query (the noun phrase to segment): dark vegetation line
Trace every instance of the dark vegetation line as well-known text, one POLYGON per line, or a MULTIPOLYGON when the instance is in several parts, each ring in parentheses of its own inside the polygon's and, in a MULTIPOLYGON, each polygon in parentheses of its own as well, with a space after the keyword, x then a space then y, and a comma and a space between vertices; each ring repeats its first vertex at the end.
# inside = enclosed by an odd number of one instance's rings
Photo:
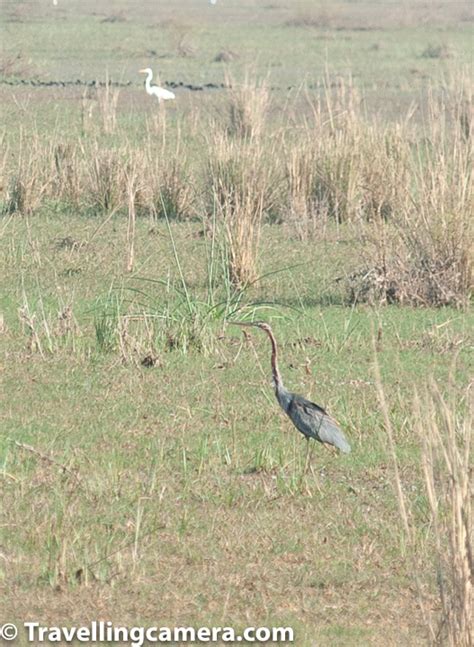
MULTIPOLYGON (((122 82, 118 81, 82 80, 83 79, 67 80, 51 80, 29 79, 0 79, 0 85, 18 86, 25 85, 35 87, 66 87, 71 86, 94 87, 129 87, 136 85, 131 81, 122 82)), ((232 89, 232 84, 224 83, 216 83, 210 82, 200 85, 185 83, 182 81, 165 81, 164 86, 172 88, 181 88, 196 92, 207 90, 211 90, 232 89)), ((285 88, 274 86, 269 87, 270 91, 295 90, 300 86, 293 85, 289 85, 285 88)), ((315 90, 322 88, 319 82, 318 84, 307 84, 308 89, 315 90)), ((339 87, 340 82, 336 81, 329 83, 330 87, 339 87)))
MULTIPOLYGON (((25 79, 1 79, 0 84, 13 86, 26 85, 37 87, 60 87, 75 86, 98 87, 128 87, 135 84, 130 81, 124 82, 116 81, 81 80, 82 79, 70 80, 47 80, 25 79)), ((207 83, 202 85, 186 84, 181 81, 166 81, 164 85, 174 88, 184 88, 193 91, 201 91, 207 89, 225 89, 231 87, 225 84, 207 83)))

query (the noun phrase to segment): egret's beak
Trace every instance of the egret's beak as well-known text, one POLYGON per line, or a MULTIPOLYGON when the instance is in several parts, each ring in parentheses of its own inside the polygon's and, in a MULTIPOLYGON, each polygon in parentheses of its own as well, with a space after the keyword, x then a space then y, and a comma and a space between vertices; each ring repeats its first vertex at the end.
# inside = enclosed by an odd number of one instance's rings
POLYGON ((141 73, 145 73, 148 71, 145 69, 141 69, 137 72, 141 73))

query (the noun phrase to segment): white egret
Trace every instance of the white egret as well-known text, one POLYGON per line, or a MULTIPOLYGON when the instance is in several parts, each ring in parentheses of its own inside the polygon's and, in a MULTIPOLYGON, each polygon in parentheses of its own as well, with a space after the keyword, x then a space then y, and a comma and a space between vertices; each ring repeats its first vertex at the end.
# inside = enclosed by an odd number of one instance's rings
POLYGON ((151 85, 151 81, 153 76, 153 71, 149 68, 145 68, 138 71, 141 73, 148 74, 145 83, 146 92, 151 96, 156 96, 159 102, 175 99, 175 94, 172 92, 156 85, 151 85))

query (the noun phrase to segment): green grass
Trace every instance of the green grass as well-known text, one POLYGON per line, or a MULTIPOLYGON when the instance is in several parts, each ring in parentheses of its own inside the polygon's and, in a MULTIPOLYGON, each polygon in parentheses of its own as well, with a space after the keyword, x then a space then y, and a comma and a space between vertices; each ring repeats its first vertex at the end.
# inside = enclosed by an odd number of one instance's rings
MULTIPOLYGON (((208 352, 166 350, 166 344, 157 345, 158 362, 152 369, 140 366, 140 350, 124 364, 117 349, 103 353, 93 332, 94 305, 112 283, 125 286, 131 280, 123 277, 123 236, 126 223, 117 217, 90 246, 71 252, 57 247, 53 240, 62 233, 85 240, 97 223, 72 215, 10 221, 1 242, 2 310, 8 329, 1 337, 4 406, 1 443, 3 504, 8 514, 3 527, 3 580, 10 590, 21 591, 21 603, 11 598, 10 617, 22 618, 27 610, 36 609, 45 618, 82 622, 100 608, 106 617, 121 623, 222 624, 245 626, 249 612, 254 623, 295 626, 298 645, 311 644, 315 635, 321 644, 378 644, 382 635, 395 644, 400 626, 407 645, 424 635, 421 618, 407 610, 415 604, 410 565, 401 555, 403 544, 382 417, 377 406, 371 336, 380 324, 383 333, 377 356, 389 398, 405 485, 418 497, 419 448, 409 423, 413 387, 423 390, 429 375, 441 385, 447 384, 453 344, 458 349, 456 387, 460 394, 469 376, 469 315, 451 310, 329 306, 318 304, 318 291, 348 258, 343 252, 334 266, 324 239, 316 246, 282 239, 279 226, 267 227, 262 264, 271 268, 279 246, 298 256, 301 267, 269 276, 246 295, 249 302, 270 294, 275 304, 268 313, 281 346, 283 376, 287 386, 325 405, 343 426, 354 448, 350 456, 333 457, 320 446, 314 447, 311 472, 304 476, 305 441, 278 409, 269 382, 269 350, 266 338, 257 331, 247 343, 237 330, 227 326, 208 352), (61 300, 71 303, 78 329, 73 350, 67 339, 48 352, 43 332, 45 357, 28 351, 28 335, 20 329, 16 310, 25 297, 38 317, 53 321, 61 300), (49 462, 14 443, 29 444, 56 462, 49 462), (72 265, 81 271, 70 276, 63 271, 72 265)), ((137 236, 139 258, 148 259, 137 274, 178 278, 165 225, 158 225, 150 238, 147 222, 139 221, 137 236)), ((192 237, 199 225, 173 225, 173 234, 193 296, 206 293, 205 243, 192 237)))
MULTIPOLYGON (((323 12, 334 13, 334 20, 309 28, 288 24, 292 19, 318 12, 311 3, 300 3, 294 12, 276 2, 268 9, 237 3, 214 8, 195 0, 186 9, 170 11, 167 2, 148 4, 133 13, 127 5, 103 3, 102 12, 75 3, 25 10, 23 3, 6 7, 2 36, 3 53, 7 60, 21 59, 4 70, 3 78, 38 78, 44 80, 104 80, 107 72, 112 79, 133 83, 132 87, 123 90, 120 99, 122 124, 129 121, 130 135, 135 138, 143 128, 129 113, 132 106, 146 107, 142 93, 142 80, 137 70, 150 64, 163 80, 195 84, 224 82, 226 70, 239 80, 250 67, 260 76, 269 75, 277 103, 281 105, 287 97, 294 98, 302 84, 317 85, 327 70, 332 80, 351 75, 369 110, 379 110, 393 119, 422 95, 427 84, 443 82, 450 74, 453 66, 468 68, 471 62, 469 6, 459 3, 446 15, 438 15, 420 3, 404 19, 394 10, 387 12, 382 3, 341 3, 334 9, 323 8, 323 12), (213 62, 216 55, 224 49, 232 50, 239 57, 227 64, 213 62), (430 58, 422 55, 430 47, 445 47, 446 56, 430 58), (191 46, 192 55, 180 55, 180 41, 191 46), (104 16, 122 15, 124 22, 103 22, 104 16), (351 21, 355 21, 356 29, 350 29, 351 21)), ((29 89, 20 87, 16 92, 23 113, 22 122, 25 128, 33 122, 40 132, 56 127, 60 133, 78 128, 77 108, 84 93, 83 87, 54 90, 54 102, 50 102, 51 90, 36 90, 33 109, 29 89)), ((182 112, 204 103, 212 111, 217 91, 194 93, 177 89, 182 112)), ((7 91, 2 111, 4 125, 16 124, 18 105, 7 91)))
MULTIPOLYGON (((472 370, 472 312, 445 308, 349 306, 342 278, 364 264, 363 241, 353 226, 326 224, 314 239, 300 242, 285 225, 263 225, 258 281, 240 293, 230 292, 221 247, 214 248, 213 281, 209 276, 211 240, 202 234, 203 223, 137 219, 134 272, 126 274, 127 222, 123 211, 110 218, 57 202, 45 202, 32 217, 2 215, 0 223, 0 476, 2 503, 0 526, 0 588, 4 621, 38 618, 46 624, 83 624, 101 618, 125 625, 293 626, 297 645, 416 645, 427 637, 414 576, 414 563, 429 607, 438 610, 433 539, 420 466, 420 444, 413 419, 413 397, 434 382, 461 415, 468 406, 465 396, 472 370), (281 348, 281 369, 286 386, 324 406, 340 423, 353 447, 351 455, 334 456, 315 444, 308 473, 304 473, 306 443, 278 407, 271 387, 268 339, 256 330, 247 338, 225 320, 233 308, 270 321, 281 348), (375 361, 379 366, 388 403, 403 490, 411 506, 417 551, 412 555, 401 526, 388 436, 376 390, 375 361)), ((274 123, 304 120, 304 95, 288 108, 286 87, 321 81, 328 66, 330 80, 350 72, 369 112, 380 111, 381 120, 400 119, 407 105, 469 61, 468 25, 461 3, 449 10, 417 4, 409 11, 387 10, 383 3, 302 4, 296 12, 286 3, 224 2, 213 7, 193 0, 182 13, 158 3, 143 3, 132 16, 126 4, 101 2, 99 7, 59 0, 58 8, 18 3, 7 6, 1 44, 7 57, 22 53, 22 65, 5 78, 88 79, 110 77, 134 82, 120 94, 117 133, 104 135, 95 121, 91 127, 101 145, 119 148, 127 140, 139 148, 155 107, 147 102, 136 71, 146 63, 159 69, 163 79, 197 83, 224 80, 224 66, 211 61, 225 47, 240 56, 227 67, 239 79, 251 64, 260 78, 270 71, 274 123), (327 22, 317 27, 295 25, 309 10, 327 22), (422 57, 428 46, 446 45, 450 58, 422 57), (195 54, 180 57, 178 45, 183 35, 195 54), (100 22, 104 17, 123 12, 126 22, 100 22)), ((81 88, 38 88, 0 85, 9 166, 21 136, 88 142, 89 133, 81 132, 81 88)), ((186 154, 204 168, 202 127, 195 117, 223 114, 226 93, 178 91, 178 101, 167 112, 169 134, 181 127, 186 154)))

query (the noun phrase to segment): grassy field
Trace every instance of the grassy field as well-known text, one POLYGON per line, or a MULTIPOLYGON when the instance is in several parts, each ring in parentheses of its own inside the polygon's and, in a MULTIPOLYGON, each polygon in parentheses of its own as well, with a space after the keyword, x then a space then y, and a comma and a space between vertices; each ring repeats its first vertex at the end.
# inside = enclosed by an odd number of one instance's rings
POLYGON ((472 16, 468 3, 266 2, 169 3, 83 2, 35 3, 9 1, 2 6, 2 120, 0 254, 0 496, 0 623, 37 620, 46 625, 74 625, 102 619, 121 625, 218 626, 290 626, 297 646, 471 644, 467 620, 472 590, 469 581, 472 386, 473 316, 470 308, 472 209, 472 94, 464 93, 472 16), (242 318, 270 321, 281 348, 281 369, 286 386, 324 406, 340 423, 352 445, 352 454, 336 456, 315 444, 305 473, 306 442, 279 409, 272 391, 268 340, 259 330, 245 336, 230 321, 242 318), (147 64, 160 71, 161 81, 234 86, 196 91, 178 86, 176 102, 162 110, 145 95, 137 70, 147 64), (98 89, 85 82, 108 79, 131 85, 98 89), (44 85, 80 80, 76 85, 44 85), (213 60, 224 52, 227 63, 213 60))

